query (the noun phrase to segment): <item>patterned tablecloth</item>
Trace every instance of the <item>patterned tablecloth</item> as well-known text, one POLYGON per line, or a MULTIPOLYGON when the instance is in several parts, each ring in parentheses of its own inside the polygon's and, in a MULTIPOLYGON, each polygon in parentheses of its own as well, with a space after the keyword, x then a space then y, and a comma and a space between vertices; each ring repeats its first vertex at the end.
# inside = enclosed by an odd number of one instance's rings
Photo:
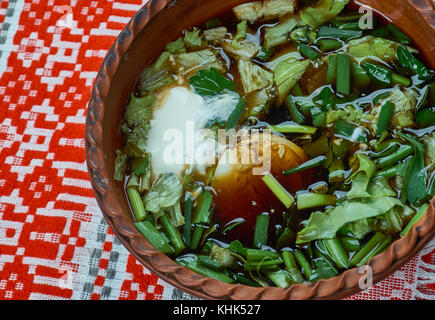
MULTIPOLYGON (((120 243, 107 225, 97 205, 90 185, 85 161, 84 136, 86 108, 92 84, 103 59, 116 37, 132 16, 144 3, 140 0, 0 0, 0 234, 0 299, 187 299, 191 298, 153 275, 135 260, 120 243)), ((388 278, 350 299, 435 299, 435 238, 412 260, 388 278)))

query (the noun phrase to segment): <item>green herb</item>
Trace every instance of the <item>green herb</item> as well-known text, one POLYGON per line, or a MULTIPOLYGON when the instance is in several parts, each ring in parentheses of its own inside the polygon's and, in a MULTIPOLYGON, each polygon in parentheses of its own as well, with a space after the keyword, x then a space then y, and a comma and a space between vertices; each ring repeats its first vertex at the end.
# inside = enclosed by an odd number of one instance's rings
POLYGON ((425 214, 429 206, 430 205, 426 203, 420 208, 411 220, 407 225, 402 231, 400 234, 401 237, 403 237, 411 230, 412 226, 418 222, 425 214))
POLYGON ((420 128, 424 128, 435 125, 435 107, 431 107, 418 111, 415 115, 415 119, 417 123, 420 128))
POLYGON ((290 122, 284 122, 277 125, 270 125, 271 129, 277 132, 284 133, 297 133, 314 134, 317 130, 317 128, 309 126, 305 126, 290 122))
POLYGON ((289 169, 283 171, 283 175, 289 175, 306 170, 312 168, 322 165, 325 162, 326 158, 325 156, 318 156, 318 157, 311 159, 296 167, 289 169))
POLYGON ((268 173, 262 178, 264 182, 275 195, 284 205, 287 209, 288 208, 294 203, 294 199, 290 193, 284 188, 272 174, 268 173))
POLYGON ((118 150, 116 150, 116 156, 114 168, 114 179, 117 181, 123 181, 127 167, 127 157, 122 151, 118 150))
POLYGON ((328 65, 326 73, 325 82, 327 84, 331 84, 336 82, 337 72, 337 55, 331 55, 329 58, 328 65))
POLYGON ((411 204, 413 204, 426 198, 426 181, 425 166, 424 159, 426 151, 426 146, 418 141, 413 137, 409 135, 398 132, 397 134, 402 138, 406 140, 412 144, 414 148, 414 158, 411 167, 411 171, 407 186, 408 200, 411 204))
POLYGON ((174 248, 176 256, 177 255, 179 255, 186 247, 177 228, 174 226, 169 215, 165 214, 160 217, 160 219, 161 223, 165 232, 168 237, 174 248))
POLYGON ((299 52, 304 56, 311 60, 316 60, 321 57, 321 55, 323 54, 313 47, 306 44, 300 44, 298 47, 299 52))
POLYGON ((164 174, 156 180, 152 186, 150 191, 147 193, 145 198, 146 210, 154 213, 158 213, 162 209, 170 208, 179 202, 182 192, 182 186, 181 182, 178 177, 174 174, 164 174))
POLYGON ((429 69, 422 63, 418 59, 414 57, 412 53, 408 51, 405 47, 401 46, 397 49, 397 56, 399 63, 402 67, 410 69, 413 73, 413 74, 417 75, 419 79, 425 81, 430 80, 433 76, 433 72, 429 69))
POLYGON ((337 57, 337 77, 336 84, 337 92, 344 95, 349 95, 350 93, 350 77, 351 73, 350 68, 350 60, 348 55, 344 54, 338 54, 337 57))
POLYGON ((264 246, 267 245, 268 233, 270 217, 268 214, 258 214, 256 221, 255 229, 254 234, 254 239, 253 243, 255 248, 260 249, 264 246))
POLYGON ((335 130, 335 134, 339 137, 346 139, 353 142, 360 142, 367 143, 367 140, 368 141, 366 132, 360 127, 357 126, 351 123, 342 120, 338 120, 336 121, 335 130))
POLYGON ((205 267, 200 265, 198 261, 194 261, 187 264, 186 267, 190 269, 195 272, 199 273, 201 275, 208 277, 214 278, 214 279, 228 283, 233 283, 234 279, 231 278, 222 272, 219 272, 205 267))
POLYGON ((151 244, 155 248, 160 251, 166 254, 170 254, 174 253, 173 248, 169 245, 168 241, 150 222, 146 221, 136 222, 135 221, 134 225, 141 233, 151 244))
POLYGON ((299 111, 296 105, 293 100, 292 96, 290 94, 285 100, 284 102, 287 107, 288 110, 292 119, 298 124, 302 124, 304 121, 305 120, 304 117, 299 111))
POLYGON ((362 36, 362 31, 358 30, 345 30, 337 28, 323 26, 319 28, 317 36, 320 38, 322 37, 327 38, 337 38, 343 40, 349 40, 349 39, 358 37, 362 36))
POLYGON ((296 196, 297 202, 297 209, 300 210, 311 208, 324 206, 335 205, 336 201, 336 197, 333 195, 327 194, 305 193, 301 193, 296 196))
POLYGON ((282 288, 286 288, 293 284, 294 282, 290 274, 285 270, 280 270, 276 271, 267 273, 267 277, 278 287, 282 288))
POLYGON ((379 116, 377 126, 377 133, 380 134, 387 130, 390 124, 392 116, 394 111, 395 105, 387 100, 382 106, 379 116))
POLYGON ((137 188, 132 186, 127 188, 127 195, 133 212, 135 216, 136 221, 143 221, 146 217, 146 212, 143 204, 142 199, 137 189, 137 188))
POLYGON ((236 84, 222 75, 215 69, 211 68, 210 70, 200 70, 197 75, 190 78, 190 83, 196 93, 202 96, 210 96, 225 93, 229 91, 237 92, 236 84))
POLYGON ((335 39, 320 39, 316 41, 316 45, 323 51, 330 51, 340 49, 343 45, 344 44, 340 41, 335 39))
POLYGON ((381 85, 388 86, 391 84, 392 71, 387 68, 377 64, 366 61, 363 64, 364 69, 366 70, 370 78, 374 81, 381 85))
POLYGON ((183 227, 183 232, 184 240, 187 246, 190 246, 191 242, 191 238, 192 220, 192 197, 190 193, 186 192, 185 203, 184 213, 185 217, 185 223, 183 227))
POLYGON ((310 279, 312 271, 311 265, 310 264, 304 254, 299 250, 295 250, 294 253, 295 258, 303 273, 306 279, 310 279))

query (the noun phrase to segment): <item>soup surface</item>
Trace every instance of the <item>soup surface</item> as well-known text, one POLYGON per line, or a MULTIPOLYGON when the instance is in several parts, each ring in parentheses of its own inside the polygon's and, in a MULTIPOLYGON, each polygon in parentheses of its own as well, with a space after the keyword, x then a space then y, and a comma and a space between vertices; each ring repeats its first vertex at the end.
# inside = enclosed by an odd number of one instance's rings
POLYGON ((294 284, 332 277, 349 268, 365 264, 369 259, 385 250, 396 239, 405 235, 424 214, 435 191, 435 91, 434 72, 425 65, 408 36, 393 25, 372 14, 370 8, 348 7, 349 0, 264 0, 239 5, 226 14, 184 31, 181 37, 167 44, 164 52, 142 73, 127 103, 121 126, 124 139, 124 150, 117 150, 114 178, 124 183, 137 228, 152 245, 194 271, 225 282, 250 285, 287 287, 294 284))

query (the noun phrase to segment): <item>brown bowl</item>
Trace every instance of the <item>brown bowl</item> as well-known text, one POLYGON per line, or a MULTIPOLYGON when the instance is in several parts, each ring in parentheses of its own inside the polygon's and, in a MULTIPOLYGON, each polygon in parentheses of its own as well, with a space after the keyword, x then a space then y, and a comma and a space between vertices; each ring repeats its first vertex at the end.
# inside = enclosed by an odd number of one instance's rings
MULTIPOLYGON (((136 230, 122 184, 113 180, 115 149, 121 149, 121 133, 119 127, 123 115, 124 105, 141 71, 151 63, 164 48, 166 43, 179 37, 183 29, 200 24, 227 11, 235 5, 249 1, 243 0, 217 0, 213 1, 201 0, 150 0, 132 19, 121 33, 108 53, 98 74, 93 87, 87 115, 86 130, 86 145, 87 161, 90 178, 97 201, 109 225, 126 248, 145 266, 156 275, 177 288, 201 298, 214 299, 339 299, 360 291, 358 284, 361 276, 356 268, 350 269, 335 277, 307 284, 297 284, 285 289, 272 287, 257 288, 236 284, 227 284, 198 274, 178 264, 151 246, 149 242, 136 230)), ((382 13, 410 36, 432 69, 435 67, 435 12, 430 0, 393 0, 387 1, 361 0, 361 4, 366 4, 382 13)), ((425 216, 411 230, 405 237, 396 241, 384 252, 371 259, 368 263, 372 268, 374 282, 381 280, 405 263, 423 247, 435 235, 435 199, 433 199, 425 216)))

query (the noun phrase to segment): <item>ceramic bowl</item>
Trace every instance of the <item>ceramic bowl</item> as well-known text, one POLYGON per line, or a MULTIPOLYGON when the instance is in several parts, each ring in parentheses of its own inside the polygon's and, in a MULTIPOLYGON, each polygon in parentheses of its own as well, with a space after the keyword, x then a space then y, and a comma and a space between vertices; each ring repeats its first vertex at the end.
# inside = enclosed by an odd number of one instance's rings
MULTIPOLYGON (((119 127, 123 115, 125 103, 139 75, 159 54, 164 48, 166 43, 179 38, 183 29, 200 24, 227 11, 234 6, 247 1, 239 0, 150 0, 142 9, 138 11, 121 33, 106 56, 94 83, 88 108, 85 137, 88 169, 94 193, 103 214, 115 234, 132 255, 153 273, 168 283, 186 292, 201 298, 214 299, 338 299, 360 291, 358 283, 361 276, 357 268, 350 269, 332 278, 306 284, 297 284, 285 289, 273 287, 257 288, 236 284, 229 284, 205 277, 177 264, 168 257, 152 247, 148 241, 136 230, 122 184, 113 180, 115 153, 115 149, 121 149, 121 133, 119 127)), ((435 68, 435 12, 430 0, 391 0, 387 1, 361 0, 360 4, 365 4, 380 12, 413 39, 415 46, 419 49, 427 64, 433 69, 435 68)), ((435 235, 435 199, 433 199, 425 216, 411 230, 405 237, 396 241, 384 252, 371 259, 368 263, 372 268, 374 282, 381 280, 405 263, 423 247, 435 235)))

